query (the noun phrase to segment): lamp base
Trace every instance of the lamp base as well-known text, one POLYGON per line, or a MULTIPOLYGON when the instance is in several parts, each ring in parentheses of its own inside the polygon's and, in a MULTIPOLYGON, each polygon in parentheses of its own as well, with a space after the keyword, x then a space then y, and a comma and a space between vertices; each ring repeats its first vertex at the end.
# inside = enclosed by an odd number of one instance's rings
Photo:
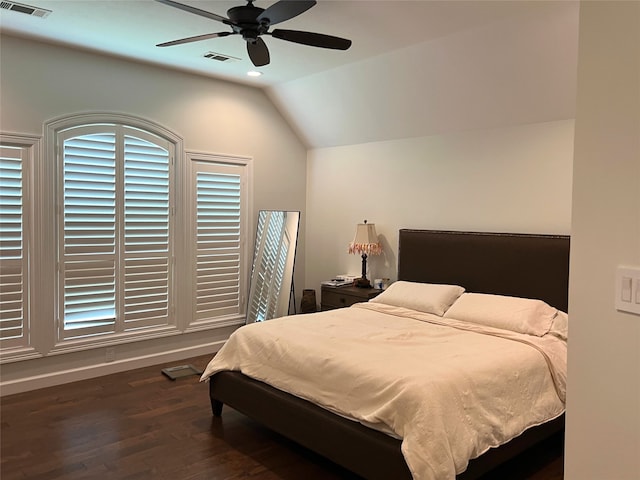
POLYGON ((371 285, 369 280, 365 277, 357 278, 354 282, 354 286, 355 286, 359 288, 371 288, 371 285))

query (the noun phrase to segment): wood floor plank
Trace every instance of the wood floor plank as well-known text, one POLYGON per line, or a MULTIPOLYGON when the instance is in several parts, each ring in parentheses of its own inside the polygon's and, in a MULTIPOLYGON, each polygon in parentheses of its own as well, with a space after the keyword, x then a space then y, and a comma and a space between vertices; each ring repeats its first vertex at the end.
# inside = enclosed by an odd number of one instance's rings
MULTIPOLYGON (((222 418, 212 418, 208 396, 208 384, 199 383, 197 375, 171 381, 160 372, 162 368, 184 363, 203 369, 211 357, 203 356, 168 365, 160 365, 5 397, 0 400, 0 477, 4 480, 78 480, 83 479, 152 480, 358 480, 355 475, 265 428, 230 408, 225 408, 222 418)), ((562 438, 545 444, 531 454, 520 457, 482 480, 562 480, 562 438)))

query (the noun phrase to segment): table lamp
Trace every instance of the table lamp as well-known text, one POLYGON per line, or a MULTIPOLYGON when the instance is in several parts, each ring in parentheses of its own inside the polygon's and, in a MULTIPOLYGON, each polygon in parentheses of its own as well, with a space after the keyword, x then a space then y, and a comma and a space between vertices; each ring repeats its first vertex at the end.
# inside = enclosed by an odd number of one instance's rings
POLYGON ((366 276, 366 263, 368 255, 378 255, 382 253, 382 246, 378 239, 375 228, 375 224, 368 224, 365 219, 363 223, 357 225, 356 231, 354 239, 349 245, 349 254, 361 254, 362 258, 362 274, 361 278, 355 280, 355 286, 363 288, 369 288, 372 286, 366 276))

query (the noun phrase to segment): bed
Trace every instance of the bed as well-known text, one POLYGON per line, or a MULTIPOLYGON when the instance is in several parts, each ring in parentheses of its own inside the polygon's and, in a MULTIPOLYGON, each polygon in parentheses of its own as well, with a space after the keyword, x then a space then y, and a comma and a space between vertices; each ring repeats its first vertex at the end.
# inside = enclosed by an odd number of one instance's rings
MULTIPOLYGON (((569 255, 569 240, 567 236, 412 230, 403 229, 399 232, 398 279, 404 282, 463 286, 466 294, 490 294, 541 300, 563 312, 567 311, 569 255)), ((220 416, 224 403, 253 418, 266 426, 360 475, 369 479, 413 478, 402 448, 402 439, 367 424, 303 399, 304 395, 293 395, 232 369, 217 372, 208 378, 213 415, 220 416)), ((551 418, 526 429, 507 443, 470 457, 463 471, 457 472, 458 480, 477 478, 526 449, 563 429, 564 421, 563 409, 559 414, 556 408, 551 418)))

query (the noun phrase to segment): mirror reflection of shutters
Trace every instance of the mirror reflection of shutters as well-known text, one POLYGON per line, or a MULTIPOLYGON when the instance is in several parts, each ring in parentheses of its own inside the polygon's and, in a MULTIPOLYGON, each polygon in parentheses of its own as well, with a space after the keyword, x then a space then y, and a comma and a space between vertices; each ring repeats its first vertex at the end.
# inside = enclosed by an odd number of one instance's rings
POLYGON ((267 211, 264 217, 264 226, 261 222, 263 218, 259 218, 257 239, 261 239, 261 244, 256 245, 256 258, 260 259, 260 263, 254 266, 255 288, 253 293, 252 302, 250 306, 249 317, 250 321, 260 321, 274 317, 283 280, 289 243, 286 233, 285 212, 281 211, 267 211))
POLYGON ((289 240, 284 221, 284 212, 275 212, 277 216, 273 223, 273 228, 277 233, 278 241, 278 245, 270 245, 271 251, 274 258, 274 266, 272 282, 270 286, 269 299, 269 307, 268 314, 270 319, 276 317, 276 310, 278 305, 278 301, 280 297, 279 293, 282 287, 289 244, 289 240))
POLYGON ((273 280, 277 262, 277 254, 280 241, 280 231, 278 228, 278 212, 270 212, 267 223, 266 229, 265 242, 263 248, 262 263, 259 274, 263 277, 262 288, 260 292, 261 302, 261 307, 265 310, 259 314, 259 318, 268 318, 266 315, 273 309, 272 304, 272 299, 270 293, 273 286, 269 280, 273 280))

